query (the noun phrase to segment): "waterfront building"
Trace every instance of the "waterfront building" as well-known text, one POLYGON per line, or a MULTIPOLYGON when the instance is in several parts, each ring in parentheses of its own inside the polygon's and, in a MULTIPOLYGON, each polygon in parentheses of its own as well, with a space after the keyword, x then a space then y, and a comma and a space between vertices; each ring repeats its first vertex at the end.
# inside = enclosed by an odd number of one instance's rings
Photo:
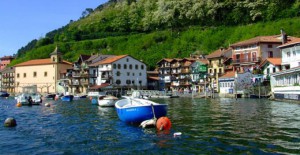
POLYGON ((147 77, 148 85, 147 83, 148 90, 161 90, 164 88, 159 88, 160 84, 160 82, 161 82, 159 77, 159 73, 157 69, 153 70, 155 71, 147 71, 147 77))
POLYGON ((218 78, 224 74, 225 68, 224 62, 231 62, 228 60, 231 60, 232 49, 231 48, 225 49, 221 48, 217 50, 206 56, 206 57, 208 61, 208 71, 207 75, 208 77, 208 81, 213 88, 215 92, 217 92, 219 91, 218 78))
POLYGON ((232 96, 233 98, 233 94, 235 94, 237 89, 235 87, 235 75, 236 77, 235 71, 229 71, 227 72, 221 76, 220 76, 218 80, 220 88, 219 89, 219 96, 222 97, 228 97, 232 96))
POLYGON ((77 61, 73 64, 73 68, 67 70, 66 77, 69 79, 68 86, 69 87, 68 92, 72 93, 73 94, 78 94, 82 93, 86 94, 89 82, 88 83, 89 77, 89 68, 86 60, 87 60, 92 56, 86 55, 80 55, 77 61))
POLYGON ((190 67, 191 73, 191 80, 193 84, 193 90, 198 90, 200 92, 204 92, 206 87, 207 73, 207 66, 208 62, 207 59, 198 59, 192 63, 190 67))
POLYGON ((282 52, 282 71, 278 72, 275 72, 271 74, 271 89, 275 99, 300 100, 300 47, 300 40, 299 38, 295 38, 295 39, 280 46, 279 47, 282 52))
MULTIPOLYGON (((173 59, 169 59, 165 58, 157 62, 158 69, 159 75, 159 77, 162 82, 160 83, 160 87, 164 89, 170 89, 171 85, 171 61, 173 61, 173 59)), ((179 59, 175 61, 177 62, 172 63, 174 64, 173 69, 175 73, 172 74, 174 75, 178 75, 178 77, 180 72, 181 72, 179 59), (176 64, 178 65, 175 65, 176 64)), ((172 86, 179 86, 179 81, 175 80, 177 81, 173 83, 172 86)))
POLYGON ((13 67, 7 67, 1 70, 2 77, 0 78, 2 79, 1 82, 1 90, 4 91, 11 92, 9 93, 14 93, 15 91, 15 68, 13 67))
POLYGON ((281 60, 283 59, 280 58, 269 58, 265 59, 260 65, 260 68, 263 74, 263 80, 268 82, 269 84, 270 78, 270 74, 273 73, 278 72, 282 70, 281 64, 281 60))
POLYGON ((59 80, 63 78, 64 75, 66 70, 72 67, 72 63, 66 61, 62 59, 62 54, 59 52, 57 46, 54 51, 50 54, 51 57, 47 59, 39 59, 31 60, 15 65, 15 73, 16 77, 15 78, 16 92, 18 93, 22 93, 24 88, 33 87, 31 88, 36 88, 36 90, 40 93, 57 93, 60 86, 59 84, 59 80))
POLYGON ((12 56, 3 56, 5 57, 1 57, 0 60, 0 71, 4 69, 9 63, 10 65, 10 62, 15 58, 12 56))
POLYGON ((92 89, 96 89, 101 88, 105 85, 106 86, 110 85, 112 88, 117 89, 123 89, 123 88, 127 89, 131 88, 138 89, 146 89, 147 87, 147 75, 146 71, 147 69, 146 65, 142 62, 128 55, 121 55, 117 56, 112 56, 95 63, 89 65, 90 67, 94 67, 98 68, 97 72, 97 76, 95 80, 95 84, 89 88, 92 89))

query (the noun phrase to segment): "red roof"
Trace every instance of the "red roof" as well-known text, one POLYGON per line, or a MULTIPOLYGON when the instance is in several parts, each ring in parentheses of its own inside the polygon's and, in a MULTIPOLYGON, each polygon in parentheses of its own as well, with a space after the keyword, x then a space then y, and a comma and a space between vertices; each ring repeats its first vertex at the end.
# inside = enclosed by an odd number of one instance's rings
POLYGON ((260 36, 253 38, 243 41, 230 45, 231 47, 240 46, 252 44, 259 43, 276 43, 280 44, 282 43, 281 39, 281 35, 276 35, 272 36, 260 36))
MULTIPOLYGON (((54 62, 52 62, 51 58, 47 58, 49 59, 39 59, 31 60, 21 63, 15 65, 15 67, 24 66, 28 66, 41 65, 54 64, 54 62)), ((62 64, 63 63, 71 65, 73 64, 67 61, 63 60, 62 64)))
POLYGON ((91 66, 97 66, 103 64, 110 64, 127 56, 129 55, 121 55, 119 56, 115 56, 109 57, 105 59, 103 59, 103 60, 90 65, 91 66))
POLYGON ((218 78, 234 78, 235 76, 235 71, 227 71, 229 72, 225 72, 225 74, 218 78))
POLYGON ((156 81, 159 81, 159 77, 154 77, 150 76, 149 78, 148 76, 148 79, 156 81))
POLYGON ((260 65, 261 68, 263 66, 268 62, 274 65, 275 66, 281 65, 282 59, 283 58, 268 58, 264 60, 260 65))
POLYGON ((299 44, 300 42, 300 38, 290 37, 290 41, 289 39, 288 42, 280 46, 278 46, 278 48, 282 48, 288 46, 296 44, 299 44))

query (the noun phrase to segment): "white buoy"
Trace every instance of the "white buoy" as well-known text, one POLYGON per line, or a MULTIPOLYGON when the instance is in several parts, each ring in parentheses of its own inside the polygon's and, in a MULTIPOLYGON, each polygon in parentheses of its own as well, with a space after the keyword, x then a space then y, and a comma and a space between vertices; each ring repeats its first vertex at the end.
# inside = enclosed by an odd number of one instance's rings
POLYGON ((174 135, 174 137, 181 136, 183 134, 180 132, 176 132, 172 135, 174 135))
POLYGON ((140 126, 140 127, 144 128, 149 127, 154 127, 156 124, 156 119, 149 119, 151 120, 146 120, 141 123, 140 126))

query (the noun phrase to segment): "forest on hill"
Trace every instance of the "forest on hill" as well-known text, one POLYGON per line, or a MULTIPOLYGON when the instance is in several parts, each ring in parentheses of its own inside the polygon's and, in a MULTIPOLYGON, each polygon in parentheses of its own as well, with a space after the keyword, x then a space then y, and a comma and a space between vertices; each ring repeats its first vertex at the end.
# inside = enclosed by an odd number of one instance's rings
POLYGON ((79 20, 75 21, 71 20, 70 23, 63 27, 50 32, 43 38, 33 40, 17 51, 17 59, 12 63, 14 64, 32 59, 49 57, 49 53, 53 52, 54 46, 58 45, 60 50, 64 54, 64 58, 70 61, 75 61, 79 54, 89 54, 93 53, 112 54, 129 54, 145 62, 150 68, 154 67, 157 61, 165 57, 185 57, 196 51, 200 51, 201 54, 207 54, 212 52, 220 47, 226 47, 232 43, 260 35, 270 35, 279 34, 281 27, 290 35, 299 36, 300 21, 298 17, 300 14, 300 0, 200 0, 111 0, 95 9, 88 8, 84 10, 79 20))

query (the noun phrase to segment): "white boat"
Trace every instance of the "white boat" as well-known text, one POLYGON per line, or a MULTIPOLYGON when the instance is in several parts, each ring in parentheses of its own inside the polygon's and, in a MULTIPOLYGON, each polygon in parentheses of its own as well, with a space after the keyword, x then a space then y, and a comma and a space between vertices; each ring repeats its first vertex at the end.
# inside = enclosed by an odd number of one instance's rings
POLYGON ((113 107, 115 106, 115 102, 119 99, 117 97, 109 95, 100 95, 98 98, 98 105, 102 107, 113 107))
POLYGON ((40 105, 40 103, 42 103, 41 95, 33 93, 34 94, 28 94, 24 93, 14 98, 17 100, 17 103, 21 103, 23 105, 40 105))

